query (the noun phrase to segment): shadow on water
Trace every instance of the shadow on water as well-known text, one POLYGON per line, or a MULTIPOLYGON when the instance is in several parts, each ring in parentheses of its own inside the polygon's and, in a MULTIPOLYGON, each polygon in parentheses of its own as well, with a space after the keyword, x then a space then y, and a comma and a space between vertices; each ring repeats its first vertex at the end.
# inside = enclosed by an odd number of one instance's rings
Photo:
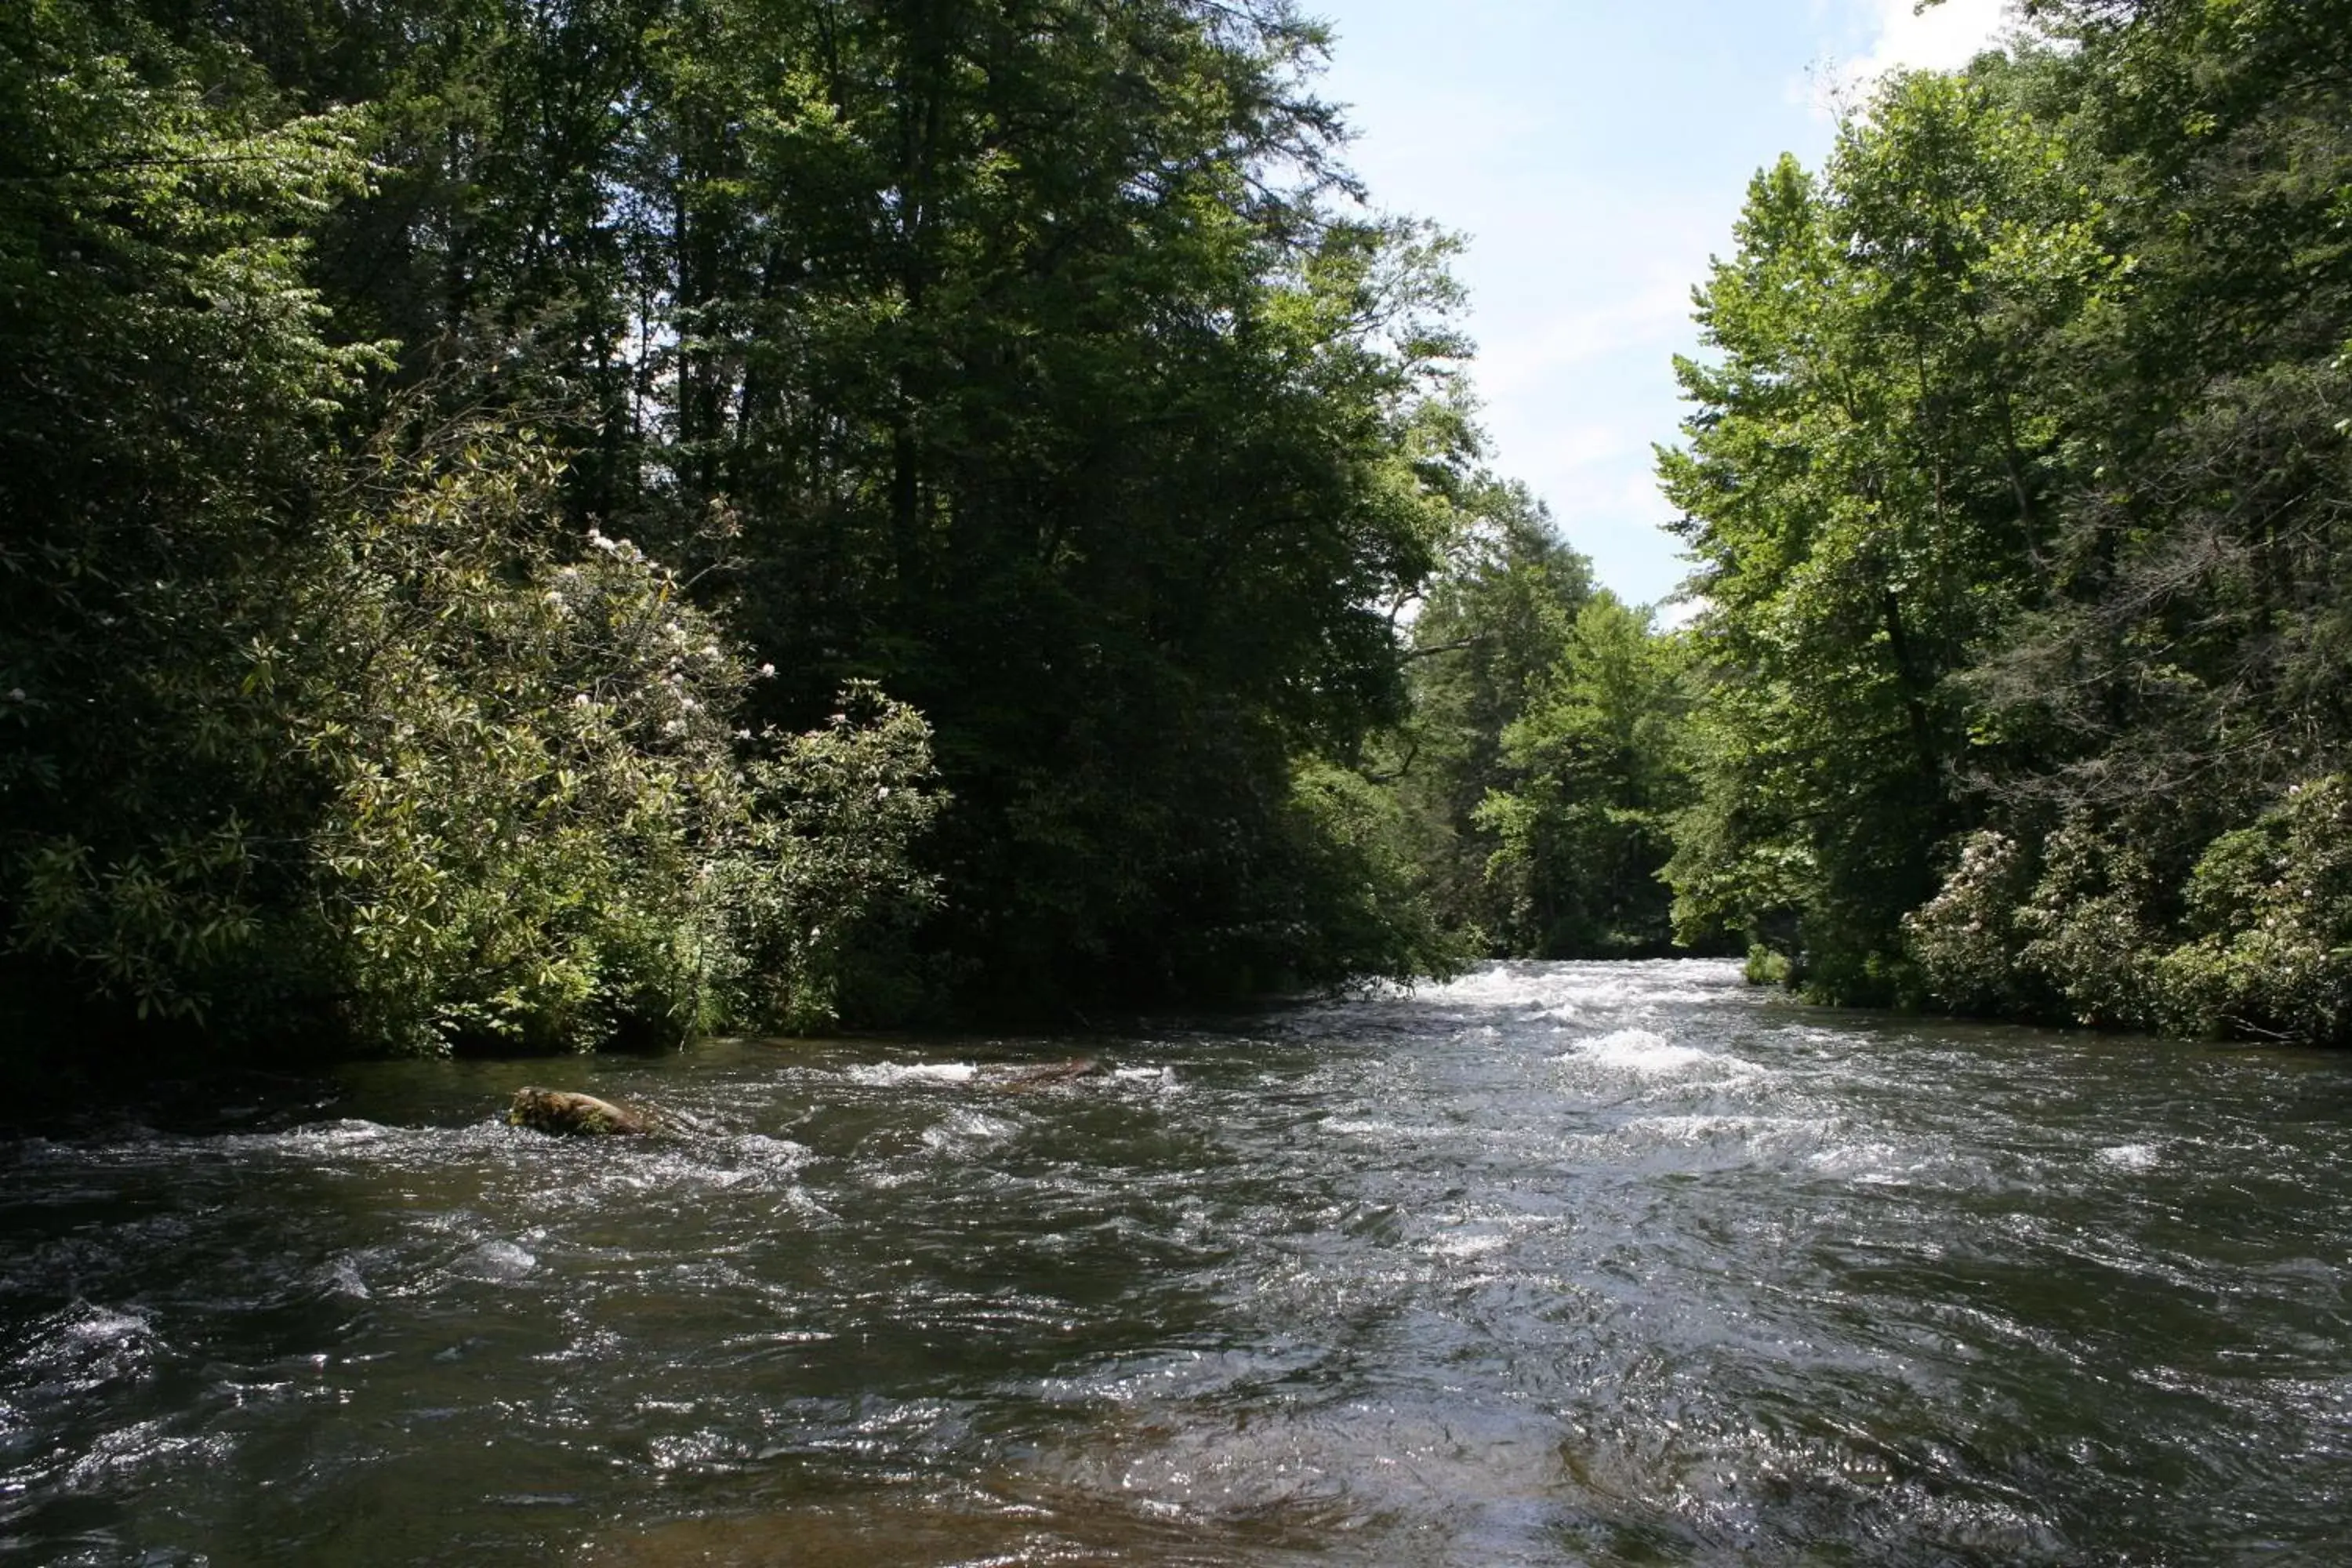
POLYGON ((118 1127, 0 1152, 0 1561, 50 1563, 1045 1564, 2331 1563, 2352 1474, 2352 1331, 2338 1273, 2352 1235, 2352 1155, 2341 1136, 2352 1063, 1804 1011, 1746 991, 1727 964, 1496 965, 1452 985, 1178 1030, 1072 1041, 710 1043, 675 1058, 372 1067, 170 1131, 118 1127), (497 1113, 526 1080, 663 1106, 676 1131, 655 1139, 575 1143, 507 1129, 497 1113), (1102 1073, 1010 1093, 990 1064, 1080 1050, 1102 1073))

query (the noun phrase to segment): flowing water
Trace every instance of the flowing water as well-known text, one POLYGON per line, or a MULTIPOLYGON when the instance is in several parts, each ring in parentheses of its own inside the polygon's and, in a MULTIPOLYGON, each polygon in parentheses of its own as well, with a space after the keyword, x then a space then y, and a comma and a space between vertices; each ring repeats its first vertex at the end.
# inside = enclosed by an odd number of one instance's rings
POLYGON ((2342 1286, 2352 1221, 2352 1060, 2312 1054, 2186 1047, 1806 1010, 1745 989, 1726 964, 1505 964, 1417 994, 1287 1010, 1238 1023, 1073 1041, 712 1043, 673 1059, 372 1068, 270 1104, 218 1107, 218 1131, 116 1131, 0 1148, 0 1562, 104 1564, 980 1564, 2316 1563, 2352 1561, 2352 1319, 2342 1286), (527 1080, 666 1107, 677 1131, 646 1141, 564 1142, 504 1127, 496 1111, 527 1080), (989 1064, 1080 1050, 1100 1057, 1103 1075, 1013 1093, 989 1064))

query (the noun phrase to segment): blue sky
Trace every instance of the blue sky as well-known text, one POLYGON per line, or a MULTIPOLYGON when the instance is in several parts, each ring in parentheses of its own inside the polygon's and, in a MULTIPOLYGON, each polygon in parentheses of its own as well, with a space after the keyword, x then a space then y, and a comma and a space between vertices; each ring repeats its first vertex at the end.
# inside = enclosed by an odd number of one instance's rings
POLYGON ((1751 174, 1787 150, 1816 166, 1832 138, 1832 102, 1843 85, 1897 64, 1943 68, 1962 63, 2001 29, 2002 0, 1948 0, 1922 16, 1900 0, 1306 0, 1339 34, 1324 95, 1349 105, 1358 137, 1349 157, 1381 208, 1431 218, 1470 241, 1455 272, 1470 292, 1469 330, 1480 346, 1475 372, 1494 468, 1540 495, 1568 542, 1592 557, 1600 582, 1637 603, 1664 598, 1685 572, 1651 476, 1651 443, 1675 440, 1680 413, 1671 356, 1696 351, 1688 291, 1723 251, 1751 174))

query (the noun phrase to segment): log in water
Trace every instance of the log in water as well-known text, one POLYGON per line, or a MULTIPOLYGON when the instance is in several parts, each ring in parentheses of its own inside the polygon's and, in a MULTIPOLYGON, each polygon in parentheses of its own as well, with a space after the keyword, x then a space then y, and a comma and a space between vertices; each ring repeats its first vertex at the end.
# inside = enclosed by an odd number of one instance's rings
POLYGON ((665 1061, 404 1065, 347 1074, 308 1104, 226 1108, 240 1130, 25 1142, 1 1152, 0 1560, 37 1563, 1227 1564, 2336 1562, 2352 1490, 2352 1331, 2341 1282, 2352 1226, 2352 1063, 2321 1055, 2175 1047, 1805 1010, 1748 990, 1720 963, 1496 965, 1455 984, 1201 1028, 1062 1042, 712 1044, 665 1061), (659 1140, 564 1142, 505 1127, 506 1099, 527 1079, 665 1108, 676 1130, 659 1140), (1014 1096, 989 1089, 992 1064, 1081 1053, 1105 1069, 1014 1096))

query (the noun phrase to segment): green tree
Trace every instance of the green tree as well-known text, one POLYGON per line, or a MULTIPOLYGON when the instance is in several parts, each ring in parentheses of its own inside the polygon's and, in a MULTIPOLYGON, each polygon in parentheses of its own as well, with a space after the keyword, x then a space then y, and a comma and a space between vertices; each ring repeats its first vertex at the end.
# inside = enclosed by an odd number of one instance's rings
POLYGON ((284 749, 267 700, 242 685, 243 646, 273 605, 279 564, 315 522, 331 419, 375 355, 329 342, 324 308, 302 270, 310 223, 365 177, 348 116, 288 117, 235 55, 200 58, 140 24, 63 0, 39 0, 0 17, 0 326, 13 368, 0 398, 0 910, 13 981, 41 991, 58 981, 55 956, 71 954, 70 986, 92 986, 140 1015, 190 1016, 218 996, 268 993, 277 966, 256 914, 284 883, 287 843, 316 787, 284 749))
POLYGON ((2340 4, 2044 5, 2044 19, 2070 46, 2025 75, 2024 108, 2066 137, 2103 199, 2118 279, 2053 348, 2077 365, 2063 414, 2070 472, 2046 562, 2051 592, 1973 675, 1984 730, 2003 740, 2008 762, 1991 779, 1997 808, 1978 858, 2003 873, 1960 879, 1913 923, 1938 993, 1957 1002, 2042 1009, 2090 1023, 2342 1040, 2347 997, 2331 955, 2345 940, 2326 837, 2352 729, 2346 696, 2347 422, 2352 405, 2352 247, 2345 238, 2352 204, 2352 11, 2340 4))
POLYGON ((1540 505, 1524 488, 1483 479, 1463 493, 1451 555, 1414 620, 1409 654, 1412 716, 1397 735, 1388 771, 1417 843, 1416 855, 1441 917, 1493 952, 1514 952, 1523 930, 1509 895, 1488 877, 1488 865, 1502 846, 1496 825, 1478 815, 1491 793, 1510 788, 1519 776, 1506 749, 1506 732, 1541 700, 1592 593, 1589 562, 1559 542, 1540 505))
MULTIPOLYGON (((0 422, 0 499, 18 523, 0 543, 1 723, 0 916, 8 996, 88 1019, 142 1020, 211 1044, 439 1049, 467 1042, 543 1048, 677 1035, 720 1020, 825 1018, 864 937, 930 896, 908 852, 937 808, 921 720, 861 689, 845 717, 800 737, 737 731, 748 661, 668 571, 624 541, 569 525, 557 500, 561 458, 510 420, 438 416, 432 386, 398 406, 372 437, 364 377, 387 357, 375 345, 339 346, 308 268, 314 237, 367 177, 348 115, 299 116, 236 48, 184 47, 146 23, 49 0, 0 26, 7 165, 0 176, 0 316, 21 355, 0 422)), ((466 384, 496 391, 496 355, 466 384)))
POLYGON ((1894 80, 1848 125, 1819 180, 1785 159, 1753 184, 1734 259, 1717 265, 1698 315, 1715 363, 1679 365, 1693 415, 1685 448, 1661 453, 1661 471, 1696 557, 1705 679, 1697 718, 1700 798, 1683 819, 1671 871, 1686 934, 1721 925, 1743 931, 1817 994, 1856 1002, 1918 995, 1899 921, 1936 890, 1941 847, 1970 825, 1981 742, 1958 678, 2036 586, 2036 552, 2049 537, 2065 366, 2043 354, 2054 328, 2086 310, 2113 269, 2086 187, 2068 172, 2063 142, 1973 80, 1919 74, 1894 80))
MULTIPOLYGON (((533 330, 548 380, 601 389, 573 504, 664 552, 782 673, 754 697, 769 721, 800 725, 846 679, 876 679, 929 715, 958 805, 932 852, 948 897, 925 939, 946 995, 1008 1010, 1230 991, 1244 976, 1336 974, 1254 913, 1295 868, 1293 763, 1349 755, 1402 700, 1386 605, 1430 566, 1453 453, 1441 418, 1451 357, 1443 247, 1412 228, 1350 215, 1332 113, 1305 86, 1324 35, 1281 5, 1234 8, 1170 0, 1106 9, 1052 0, 1003 8, 945 0, 753 4, 639 8, 640 30, 582 66, 573 35, 499 8, 456 71, 529 146, 504 163, 468 152, 469 180, 415 184, 395 252, 425 258, 455 232, 470 236, 465 296, 403 284, 403 298, 447 298, 441 330, 463 334, 468 312, 533 330), (604 158, 564 158, 540 130, 582 105, 625 105, 604 158), (543 189, 572 180, 606 194, 581 244, 553 242, 588 219, 548 210, 543 189)), ((625 10, 582 5, 551 13, 587 37, 625 10)), ((428 34, 467 41, 467 9, 425 5, 428 34)), ((412 117, 439 114, 423 80, 393 95, 412 117)))
POLYGON ((1602 590, 1585 602, 1540 693, 1501 737, 1512 783, 1489 792, 1475 818, 1499 840, 1486 873, 1503 902, 1507 951, 1540 957, 1654 956, 1672 947, 1671 899, 1661 874, 1672 851, 1670 829, 1691 792, 1685 742, 1688 721, 1687 644, 1654 631, 1651 616, 1602 590))
POLYGON ((1755 187, 1737 261, 1719 268, 1703 300, 1718 363, 1685 371, 1700 411, 1664 469, 1700 557, 1708 686, 1698 713, 1701 797, 1682 820, 1674 870, 1684 921, 1741 925, 1815 993, 1853 999, 1915 996, 1950 1006, 2179 1032, 2340 1041, 2352 1011, 2339 955, 2347 935, 2333 842, 2347 759, 2345 598, 2352 185, 2352 12, 2341 4, 2059 1, 2032 7, 2047 35, 1954 76, 1897 80, 1849 125, 1820 181, 1787 163, 1755 187))
POLYGON ((562 726, 594 658, 641 676, 640 644, 555 620, 526 598, 605 558, 582 539, 636 541, 638 619, 776 668, 774 679, 690 693, 743 730, 806 733, 867 681, 921 705, 960 808, 921 842, 925 919, 789 968, 831 977, 786 1012, 903 1013, 919 1003, 1038 1012, 1407 972, 1432 963, 1418 903, 1344 773, 1403 703, 1393 607, 1433 566, 1468 458, 1441 237, 1368 215, 1338 157, 1339 120, 1310 90, 1326 35, 1285 5, 937 0, 400 0, 356 13, 330 0, 140 1, 84 12, 68 0, 12 23, 11 257, 34 363, 21 494, 87 500, 84 539, 17 582, 23 775, 57 813, 19 812, 16 865, 40 867, 37 951, 127 968, 110 986, 182 1016, 279 992, 325 997, 404 1038, 575 1039, 701 1016, 727 947, 674 879, 716 864, 767 808, 741 801, 759 746, 676 755, 672 737, 625 726, 594 742, 562 726), (657 805, 546 816, 529 781, 542 772, 635 781, 657 805), (351 882, 306 937, 277 917, 301 901, 321 832, 351 882), (316 643, 338 595, 384 617, 345 639, 384 653, 343 669, 316 643), (408 452, 373 480, 349 477, 434 429, 476 431, 479 459, 408 452), (364 984, 331 932, 346 914, 387 942, 364 984), (170 768, 233 752, 214 786, 161 788, 170 768), (55 740, 93 706, 125 718, 87 746, 55 740), (148 425, 200 435, 169 473, 148 425), (86 783, 157 796, 82 810, 86 783), (75 577, 119 564, 121 604, 75 577), (82 687, 38 665, 70 643, 82 687), (399 606, 440 605, 436 633, 399 606))

